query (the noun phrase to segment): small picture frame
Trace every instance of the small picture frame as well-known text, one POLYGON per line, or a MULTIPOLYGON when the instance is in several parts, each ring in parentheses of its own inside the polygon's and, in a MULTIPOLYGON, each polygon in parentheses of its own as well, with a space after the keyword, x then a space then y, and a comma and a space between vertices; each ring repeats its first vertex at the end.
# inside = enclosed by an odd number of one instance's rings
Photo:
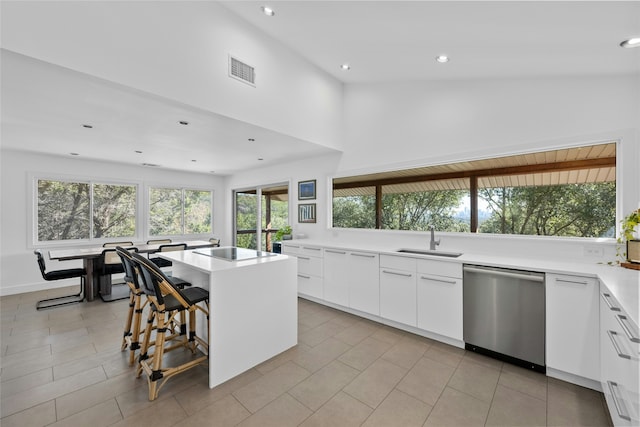
POLYGON ((311 203, 307 204, 298 204, 298 223, 316 223, 316 203, 311 203))
POLYGON ((298 200, 316 200, 316 180, 309 180, 307 181, 302 181, 298 182, 298 200))

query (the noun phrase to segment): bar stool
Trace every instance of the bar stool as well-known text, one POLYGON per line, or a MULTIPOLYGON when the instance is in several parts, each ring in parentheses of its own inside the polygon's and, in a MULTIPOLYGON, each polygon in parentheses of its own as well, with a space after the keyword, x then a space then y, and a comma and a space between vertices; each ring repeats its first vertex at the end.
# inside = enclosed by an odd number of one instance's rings
POLYGON ((131 253, 134 264, 138 269, 145 294, 150 304, 147 324, 141 346, 139 361, 136 377, 140 377, 144 371, 147 376, 149 391, 149 400, 155 400, 161 387, 173 376, 204 363, 208 360, 209 326, 209 292, 203 288, 193 287, 182 290, 171 284, 170 279, 152 262, 136 253, 131 253), (180 348, 189 349, 194 356, 199 349, 203 354, 184 363, 170 367, 164 367, 164 355, 169 352, 180 348), (207 336, 206 340, 196 334, 196 311, 200 311, 207 317, 207 336), (178 322, 177 315, 186 312, 189 316, 188 323, 189 331, 188 336, 176 332, 173 326, 178 322), (156 331, 155 338, 155 344, 151 344, 151 332, 153 327, 156 331), (147 354, 152 346, 153 354, 147 354))
MULTIPOLYGON (((126 279, 122 282, 112 283, 111 275, 125 273, 125 269, 121 260, 116 250, 117 247, 122 247, 122 245, 112 246, 112 244, 104 244, 105 249, 102 252, 101 259, 102 263, 101 276, 108 276, 107 280, 111 283, 111 292, 109 295, 103 294, 103 288, 99 294, 103 302, 112 302, 118 300, 127 298, 128 294, 125 288, 123 293, 121 287, 116 289, 115 285, 123 285, 126 283, 126 279)), ((122 242, 125 244, 130 244, 130 247, 126 250, 138 252, 137 248, 132 246, 131 242, 122 242)))
POLYGON ((85 268, 75 268, 51 271, 47 272, 46 269, 45 259, 40 250, 35 250, 34 253, 36 255, 38 264, 43 278, 47 281, 52 281, 73 278, 80 278, 80 292, 76 294, 41 300, 36 303, 36 309, 38 310, 76 303, 82 302, 85 297, 85 280, 86 272, 85 268))
POLYGON ((147 300, 142 298, 143 291, 139 284, 139 276, 130 252, 119 246, 115 248, 116 252, 120 258, 124 268, 125 276, 124 278, 130 290, 130 298, 128 315, 126 319, 121 348, 122 352, 129 346, 129 364, 133 366, 135 359, 135 353, 140 347, 140 335, 145 331, 141 331, 142 317, 143 310, 147 304, 147 300))

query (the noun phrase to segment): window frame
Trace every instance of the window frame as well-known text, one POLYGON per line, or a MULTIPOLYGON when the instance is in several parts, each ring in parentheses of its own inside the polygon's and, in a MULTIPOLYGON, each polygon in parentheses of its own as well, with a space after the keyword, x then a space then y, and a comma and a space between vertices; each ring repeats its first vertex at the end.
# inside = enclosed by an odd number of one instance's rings
MULTIPOLYGON (((358 170, 355 175, 345 174, 337 175, 328 177, 328 186, 331 190, 328 195, 329 205, 329 217, 328 229, 336 229, 409 233, 422 232, 418 230, 395 230, 382 228, 381 219, 382 202, 380 197, 382 193, 381 188, 386 185, 424 181, 461 178, 470 178, 470 195, 471 209, 470 232, 450 232, 455 235, 472 234, 478 236, 503 236, 527 238, 576 239, 606 241, 614 241, 619 235, 618 225, 621 212, 622 187, 621 182, 622 170, 622 149, 620 140, 610 139, 602 141, 573 143, 569 145, 549 146, 535 150, 527 150, 475 157, 470 159, 449 159, 439 163, 419 164, 397 168, 386 168, 382 170, 358 170), (482 233, 478 232, 478 179, 489 176, 506 176, 512 174, 512 169, 523 169, 518 167, 508 167, 493 169, 482 169, 458 172, 425 174, 401 177, 391 177, 391 174, 419 169, 425 169, 471 162, 545 153, 587 147, 615 145, 615 160, 611 164, 611 157, 597 158, 585 161, 584 163, 593 162, 592 167, 615 167, 615 238, 603 237, 557 236, 549 235, 482 233), (350 185, 356 188, 363 187, 375 187, 377 209, 375 221, 375 228, 347 228, 333 226, 333 210, 334 190, 348 188, 350 185), (336 180, 349 179, 346 183, 340 183, 336 186, 336 180), (383 176, 376 179, 366 179, 370 175, 383 176), (415 179, 427 176, 429 179, 415 179)), ((532 166, 528 174, 543 173, 550 170, 543 162, 532 166)), ((578 167, 572 170, 579 170, 585 168, 578 167)))
POLYGON ((76 246, 94 244, 101 244, 105 242, 121 240, 124 238, 130 240, 140 240, 142 224, 140 220, 140 213, 142 209, 140 191, 142 187, 141 182, 114 179, 108 178, 102 179, 83 176, 76 176, 60 174, 50 174, 28 173, 29 187, 31 193, 28 199, 30 202, 27 211, 30 219, 28 227, 28 238, 33 248, 42 247, 55 247, 76 246), (56 240, 40 241, 38 238, 39 223, 38 222, 38 181, 55 181, 59 182, 89 184, 89 238, 85 239, 61 240, 56 240), (114 237, 101 237, 97 238, 93 237, 93 217, 94 211, 93 188, 94 184, 103 185, 126 186, 131 186, 135 187, 136 193, 135 210, 136 208, 135 221, 135 232, 133 236, 124 236, 120 238, 114 237))
POLYGON ((190 186, 175 186, 164 184, 148 183, 145 187, 144 205, 145 207, 144 213, 145 235, 148 238, 176 238, 176 236, 187 238, 193 238, 203 236, 214 235, 214 201, 215 193, 213 189, 204 187, 190 186), (152 235, 150 230, 151 226, 150 222, 151 208, 150 198, 152 189, 181 190, 182 201, 181 202, 181 214, 182 234, 164 234, 152 235), (211 196, 209 206, 211 214, 210 219, 210 224, 211 231, 204 233, 184 233, 185 229, 185 213, 184 211, 185 191, 209 192, 211 196))

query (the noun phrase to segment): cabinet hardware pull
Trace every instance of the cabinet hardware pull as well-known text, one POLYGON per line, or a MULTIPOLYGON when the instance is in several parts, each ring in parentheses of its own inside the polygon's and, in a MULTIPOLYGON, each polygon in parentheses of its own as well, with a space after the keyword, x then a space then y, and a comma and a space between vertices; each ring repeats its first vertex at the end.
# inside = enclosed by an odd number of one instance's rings
POLYGON ((343 255, 347 253, 343 251, 330 250, 326 249, 325 248, 325 252, 339 254, 343 254, 343 255))
POLYGON ((321 248, 305 247, 303 245, 303 249, 310 250, 320 251, 321 249, 321 248))
POLYGON ((490 270, 479 268, 466 266, 463 267, 464 271, 472 272, 482 274, 488 274, 519 279, 528 280, 526 281, 544 282, 544 276, 536 276, 524 274, 514 273, 504 271, 494 270, 490 270))
POLYGON ((309 260, 311 259, 308 257, 298 256, 298 259, 309 260))
POLYGON ((559 283, 565 283, 574 284, 587 285, 590 283, 586 281, 583 281, 571 280, 565 279, 555 278, 555 281, 559 283))
POLYGON ((426 276, 421 276, 420 278, 424 280, 428 280, 438 282, 450 284, 456 284, 456 281, 454 280, 447 280, 434 278, 426 276))
POLYGON ((295 245, 291 245, 287 244, 286 247, 295 248, 300 248, 300 246, 295 245))
POLYGON ((612 311, 621 311, 621 309, 620 308, 613 305, 610 300, 611 296, 610 294, 606 293, 602 293, 601 296, 604 301, 610 309, 612 311))
POLYGON ((363 254, 355 253, 351 253, 351 255, 355 256, 371 258, 375 258, 376 255, 363 254))
POLYGON ((312 277, 308 276, 299 274, 297 276, 300 278, 309 279, 312 277))
POLYGON ((626 325, 624 321, 628 320, 626 316, 619 314, 617 316, 616 314, 616 319, 620 325, 630 341, 637 343, 640 343, 640 338, 638 337, 633 336, 631 329, 626 325))
POLYGON ((618 344, 615 340, 614 335, 619 335, 614 331, 608 330, 607 333, 611 341, 616 352, 620 358, 631 359, 630 355, 624 354, 618 345, 618 344))
POLYGON ((412 277, 413 275, 414 274, 407 273, 393 272, 395 271, 382 270, 382 272, 388 274, 401 276, 406 277, 412 277))
POLYGON ((607 381, 608 386, 611 392, 612 397, 616 410, 618 413, 619 417, 627 421, 631 421, 631 417, 626 413, 622 412, 622 406, 626 411, 626 407, 623 402, 620 401, 615 391, 613 391, 618 389, 618 383, 611 381, 607 381))

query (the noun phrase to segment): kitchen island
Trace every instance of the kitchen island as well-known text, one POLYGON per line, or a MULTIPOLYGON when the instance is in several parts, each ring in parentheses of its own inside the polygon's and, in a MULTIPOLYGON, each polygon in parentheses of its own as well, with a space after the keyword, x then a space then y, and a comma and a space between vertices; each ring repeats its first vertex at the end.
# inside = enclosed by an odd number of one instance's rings
MULTIPOLYGON (((297 344, 297 261, 295 257, 230 247, 221 247, 162 253, 157 254, 173 262, 172 274, 190 282, 194 286, 198 286, 209 290, 210 311, 209 322, 210 327, 209 348, 209 388, 214 387, 290 348, 297 344)), ((198 320, 197 331, 202 337, 206 332, 206 320, 202 316, 198 320)))

